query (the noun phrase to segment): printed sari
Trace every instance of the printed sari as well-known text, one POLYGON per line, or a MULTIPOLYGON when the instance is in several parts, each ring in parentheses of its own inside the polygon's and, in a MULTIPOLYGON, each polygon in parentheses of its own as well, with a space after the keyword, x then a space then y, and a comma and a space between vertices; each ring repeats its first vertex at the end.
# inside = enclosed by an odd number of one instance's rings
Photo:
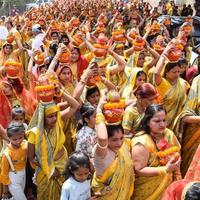
POLYGON ((183 110, 176 119, 174 125, 173 129, 177 137, 182 145, 182 161, 181 166, 182 174, 185 175, 194 155, 194 154, 200 143, 200 128, 199 124, 193 124, 195 123, 189 124, 187 122, 187 124, 182 121, 184 117, 189 116, 200 116, 200 75, 193 80, 193 81, 185 106, 183 110))
POLYGON ((132 161, 129 155, 130 154, 128 146, 124 143, 120 150, 119 151, 115 159, 105 171, 101 177, 97 177, 95 172, 92 183, 92 190, 96 193, 101 192, 103 195, 97 199, 102 200, 130 200, 131 197, 133 192, 134 184, 134 177, 133 166, 132 161))
MULTIPOLYGON (((166 173, 165 175, 155 176, 149 177, 137 176, 136 175, 134 192, 132 198, 134 200, 160 200, 165 189, 172 183, 173 179, 173 173, 166 173)), ((158 151, 158 150, 153 140, 150 135, 143 132, 140 132, 136 134, 132 140, 132 147, 133 147, 138 144, 142 144, 149 152, 149 160, 147 166, 150 167, 161 167, 160 162, 157 155, 158 151)), ((168 129, 166 129, 164 133, 164 139, 166 139, 170 145, 171 146, 176 146, 180 147, 180 145, 177 140, 173 132, 168 129)))

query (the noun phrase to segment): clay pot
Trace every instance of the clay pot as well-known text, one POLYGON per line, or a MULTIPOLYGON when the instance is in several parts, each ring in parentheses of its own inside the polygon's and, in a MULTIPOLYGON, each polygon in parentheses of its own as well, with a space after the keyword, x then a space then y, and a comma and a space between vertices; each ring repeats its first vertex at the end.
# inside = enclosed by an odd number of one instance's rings
POLYGON ((105 117, 107 123, 109 124, 113 124, 121 122, 123 116, 124 110, 123 108, 114 108, 116 109, 111 109, 103 110, 103 113, 105 117))
POLYGON ((66 51, 68 52, 61 53, 63 54, 59 57, 58 61, 59 59, 59 62, 64 63, 69 63, 70 59, 70 52, 66 51))
POLYGON ((167 56, 170 62, 178 62, 180 58, 182 55, 182 51, 181 50, 177 48, 173 48, 173 50, 172 48, 168 54, 168 56, 167 56))
POLYGON ((13 35, 9 35, 8 37, 7 35, 6 41, 11 44, 12 43, 14 43, 12 42, 16 39, 15 38, 13 35))
POLYGON ((137 51, 142 51, 143 50, 145 45, 145 41, 140 37, 138 37, 134 40, 133 45, 134 43, 134 50, 137 51))

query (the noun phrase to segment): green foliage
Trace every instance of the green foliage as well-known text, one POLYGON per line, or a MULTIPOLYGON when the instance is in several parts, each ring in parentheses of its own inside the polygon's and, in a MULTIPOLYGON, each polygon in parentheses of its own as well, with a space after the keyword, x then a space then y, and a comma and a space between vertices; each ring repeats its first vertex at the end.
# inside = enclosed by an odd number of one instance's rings
POLYGON ((35 0, 0 0, 0 13, 1 17, 3 15, 9 15, 9 11, 13 8, 13 5, 16 5, 18 9, 22 12, 24 11, 26 7, 26 3, 30 3, 34 1, 35 0))

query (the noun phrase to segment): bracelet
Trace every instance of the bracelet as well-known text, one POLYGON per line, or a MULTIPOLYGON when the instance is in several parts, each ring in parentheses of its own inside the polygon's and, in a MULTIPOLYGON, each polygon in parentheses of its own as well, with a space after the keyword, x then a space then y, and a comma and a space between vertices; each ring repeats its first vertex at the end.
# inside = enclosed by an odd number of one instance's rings
POLYGON ((108 144, 105 146, 101 146, 97 141, 97 146, 102 149, 107 149, 108 145, 108 144))
POLYGON ((96 123, 97 125, 101 123, 105 123, 105 118, 103 114, 101 113, 97 113, 96 118, 96 123))
POLYGON ((159 176, 163 176, 167 174, 166 167, 159 167, 157 168, 158 170, 158 174, 159 176))
POLYGON ((82 84, 86 85, 86 81, 82 79, 81 78, 80 83, 84 83, 82 84))

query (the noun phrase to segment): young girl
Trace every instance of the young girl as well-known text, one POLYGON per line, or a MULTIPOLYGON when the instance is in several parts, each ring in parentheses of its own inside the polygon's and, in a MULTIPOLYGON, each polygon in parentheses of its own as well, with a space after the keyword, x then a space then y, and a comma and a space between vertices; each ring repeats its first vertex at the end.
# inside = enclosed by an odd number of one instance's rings
POLYGON ((14 200, 26 200, 26 197, 24 193, 24 189, 26 180, 25 167, 26 167, 27 147, 27 142, 24 138, 25 133, 25 129, 22 123, 12 122, 8 126, 7 130, 7 134, 10 141, 3 153, 1 165, 1 168, 0 181, 3 185, 3 198, 10 198, 11 194, 13 196, 14 200))
POLYGON ((77 139, 76 147, 76 151, 80 151, 86 153, 91 159, 92 157, 92 150, 94 146, 96 143, 96 131, 94 130, 95 126, 95 122, 96 116, 95 108, 89 103, 85 103, 81 108, 80 111, 82 118, 82 124, 79 124, 78 126, 77 139))
POLYGON ((12 121, 15 122, 23 123, 25 130, 27 130, 28 126, 25 122, 25 110, 21 107, 19 105, 15 105, 17 106, 14 106, 11 112, 12 121))
POLYGON ((89 177, 90 171, 90 162, 89 157, 85 154, 81 152, 73 152, 69 158, 66 170, 66 175, 68 179, 65 181, 62 187, 61 198, 61 200, 86 200, 90 199, 91 196, 90 191, 90 181, 89 177))

